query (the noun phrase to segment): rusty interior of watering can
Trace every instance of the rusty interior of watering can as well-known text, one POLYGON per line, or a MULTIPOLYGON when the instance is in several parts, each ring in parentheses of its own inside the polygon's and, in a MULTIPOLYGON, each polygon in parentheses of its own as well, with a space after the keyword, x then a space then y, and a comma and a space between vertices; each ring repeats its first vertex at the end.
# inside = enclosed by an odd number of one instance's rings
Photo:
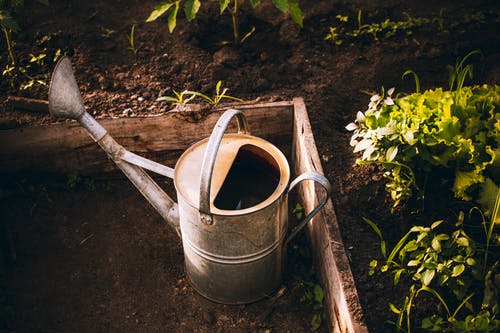
MULTIPOLYGON (((230 215, 234 213, 245 213, 263 208, 275 200, 284 192, 289 180, 289 167, 286 159, 279 149, 270 143, 260 138, 244 134, 227 134, 223 137, 218 151, 212 176, 210 199, 211 211, 216 214, 230 215)), ((199 203, 200 181, 201 166, 208 140, 202 140, 188 149, 179 159, 175 168, 175 185, 178 192, 194 207, 198 207, 199 203)))

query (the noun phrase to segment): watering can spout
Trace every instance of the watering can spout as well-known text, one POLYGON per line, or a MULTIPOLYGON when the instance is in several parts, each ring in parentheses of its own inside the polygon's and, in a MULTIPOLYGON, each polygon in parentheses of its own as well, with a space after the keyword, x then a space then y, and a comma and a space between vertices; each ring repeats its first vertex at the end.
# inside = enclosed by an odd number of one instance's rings
POLYGON ((71 63, 67 57, 63 57, 56 65, 51 80, 49 90, 49 111, 53 117, 75 119, 87 130, 90 135, 116 164, 141 193, 176 232, 180 237, 178 206, 143 169, 147 169, 162 175, 173 178, 173 169, 142 157, 128 151, 114 140, 108 133, 86 110, 75 78, 73 74, 71 63))
POLYGON ((58 118, 63 118, 78 119, 85 113, 85 109, 81 95, 75 78, 73 74, 70 60, 64 56, 57 64, 55 68, 51 79, 49 91, 49 110, 52 116, 58 118))

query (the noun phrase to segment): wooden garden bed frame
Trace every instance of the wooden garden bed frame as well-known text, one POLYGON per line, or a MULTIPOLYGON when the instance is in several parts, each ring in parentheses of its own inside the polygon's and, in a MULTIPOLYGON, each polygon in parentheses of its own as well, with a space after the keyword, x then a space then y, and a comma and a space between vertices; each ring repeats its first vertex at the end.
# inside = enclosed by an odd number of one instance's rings
MULTIPOLYGON (((98 146, 75 121, 47 125, 6 130, 0 130, 0 173, 4 175, 21 173, 60 174, 78 173, 82 175, 92 175, 101 177, 115 173, 117 169, 98 146)), ((309 223, 307 231, 319 270, 321 283, 325 292, 325 309, 330 331, 346 333, 362 333, 369 332, 363 320, 362 311, 349 263, 342 240, 332 201, 330 199, 319 214, 309 223)), ((182 152, 192 144, 209 135, 215 123, 225 108, 219 108, 197 121, 185 113, 173 112, 155 116, 98 120, 120 144, 131 151, 172 167, 182 152)), ((313 171, 324 174, 314 139, 306 107, 302 98, 294 98, 293 101, 237 105, 231 106, 243 111, 248 121, 252 134, 267 139, 284 151, 290 159, 293 173, 298 174, 309 171, 313 171)), ((313 182, 302 182, 299 191, 299 199, 307 212, 311 211, 323 194, 323 190, 315 187, 313 182)), ((236 128, 233 123, 227 131, 236 128)))

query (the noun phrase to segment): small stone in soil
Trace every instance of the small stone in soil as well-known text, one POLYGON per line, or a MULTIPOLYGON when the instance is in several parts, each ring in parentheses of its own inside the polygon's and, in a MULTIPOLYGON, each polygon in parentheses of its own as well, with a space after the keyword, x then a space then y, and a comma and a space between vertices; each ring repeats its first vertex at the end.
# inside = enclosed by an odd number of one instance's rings
POLYGON ((134 113, 133 112, 131 108, 128 108, 126 109, 122 112, 123 117, 124 116, 130 116, 134 113))

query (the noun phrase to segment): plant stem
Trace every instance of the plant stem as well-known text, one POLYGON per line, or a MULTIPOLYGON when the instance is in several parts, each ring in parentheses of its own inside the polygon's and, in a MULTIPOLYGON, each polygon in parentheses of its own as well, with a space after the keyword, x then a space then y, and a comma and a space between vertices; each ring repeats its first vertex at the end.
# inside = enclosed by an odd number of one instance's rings
POLYGON ((11 64, 14 66, 16 66, 16 60, 13 52, 12 45, 10 38, 10 33, 5 26, 2 26, 2 30, 4 33, 8 51, 10 60, 11 60, 11 64))
POLYGON ((238 0, 234 0, 234 5, 232 10, 231 13, 233 29, 234 44, 238 45, 240 44, 239 35, 238 16, 238 0))

